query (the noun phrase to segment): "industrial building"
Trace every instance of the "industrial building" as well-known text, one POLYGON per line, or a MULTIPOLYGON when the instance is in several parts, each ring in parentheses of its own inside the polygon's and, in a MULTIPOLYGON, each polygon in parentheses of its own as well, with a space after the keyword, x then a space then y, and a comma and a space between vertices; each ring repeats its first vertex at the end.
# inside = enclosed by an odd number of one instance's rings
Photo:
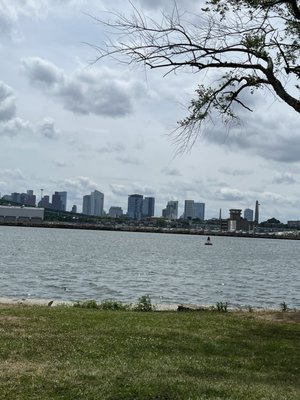
POLYGON ((14 206, 0 206, 0 223, 27 222, 35 223, 43 221, 44 217, 44 208, 28 207, 20 206, 22 207, 14 206))

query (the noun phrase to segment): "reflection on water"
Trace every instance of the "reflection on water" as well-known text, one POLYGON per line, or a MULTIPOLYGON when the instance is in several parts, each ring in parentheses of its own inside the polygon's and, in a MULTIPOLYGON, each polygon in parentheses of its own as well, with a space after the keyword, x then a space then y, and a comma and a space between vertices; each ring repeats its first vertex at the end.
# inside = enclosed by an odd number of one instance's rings
POLYGON ((213 246, 204 246, 206 237, 202 236, 121 232, 94 231, 10 227, 0 227, 0 297, 35 298, 47 298, 65 300, 76 300, 93 299, 100 301, 107 299, 114 299, 126 302, 133 302, 142 295, 149 294, 153 302, 174 303, 214 304, 219 301, 226 301, 233 306, 277 307, 284 301, 291 307, 300 307, 299 290, 299 241, 285 240, 212 237, 213 246))

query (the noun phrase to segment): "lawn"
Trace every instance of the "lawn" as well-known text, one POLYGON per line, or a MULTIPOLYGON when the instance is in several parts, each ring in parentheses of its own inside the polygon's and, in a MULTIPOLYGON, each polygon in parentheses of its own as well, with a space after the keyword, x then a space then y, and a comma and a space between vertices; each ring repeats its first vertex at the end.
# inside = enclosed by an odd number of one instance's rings
POLYGON ((187 399, 244 400, 300 400, 300 323, 257 318, 257 314, 248 312, 240 313, 208 311, 186 312, 157 312, 107 311, 70 307, 0 306, 0 399, 37 399, 42 400, 66 399, 125 400, 129 399, 166 400, 187 399))

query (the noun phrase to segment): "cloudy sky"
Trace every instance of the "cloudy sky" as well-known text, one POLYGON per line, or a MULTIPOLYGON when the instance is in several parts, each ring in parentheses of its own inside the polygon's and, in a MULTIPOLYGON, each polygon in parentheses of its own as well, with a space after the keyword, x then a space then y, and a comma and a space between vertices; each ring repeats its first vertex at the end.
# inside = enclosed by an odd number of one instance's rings
MULTIPOLYGON (((110 34, 105 26, 95 22, 89 15, 107 20, 106 10, 113 8, 131 14, 131 5, 125 0, 8 0, 0 0, 0 195, 33 189, 39 197, 41 187, 48 196, 56 191, 68 191, 68 210, 75 203, 81 211, 82 196, 96 189, 105 193, 105 211, 111 206, 121 206, 126 212, 128 194, 136 193, 156 197, 156 216, 160 215, 168 200, 178 200, 182 213, 185 198, 206 203, 206 218, 218 217, 220 208, 224 217, 228 217, 229 208, 254 208, 255 200, 261 203, 261 221, 274 216, 284 222, 290 219, 300 219, 300 142, 299 115, 264 91, 252 99, 254 112, 244 112, 239 126, 229 128, 216 123, 207 127, 190 152, 179 156, 169 134, 176 128, 176 122, 186 116, 186 107, 201 79, 199 75, 186 72, 164 76, 164 70, 147 71, 140 67, 125 64, 109 59, 94 63, 98 53, 88 44, 101 45, 110 34)), ((174 5, 173 0, 132 0, 133 4, 149 16, 157 18, 161 9, 166 12, 174 5)), ((180 11, 197 12, 195 2, 191 0, 178 0, 180 11)))

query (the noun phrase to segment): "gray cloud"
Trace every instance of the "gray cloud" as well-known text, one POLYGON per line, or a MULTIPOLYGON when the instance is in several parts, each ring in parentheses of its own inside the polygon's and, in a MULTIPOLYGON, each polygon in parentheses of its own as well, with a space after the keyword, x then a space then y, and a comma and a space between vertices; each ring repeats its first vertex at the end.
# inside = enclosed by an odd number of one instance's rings
POLYGON ((167 167, 162 169, 162 173, 169 176, 181 176, 181 174, 179 170, 175 168, 169 168, 167 167))
POLYGON ((7 121, 11 119, 15 116, 16 110, 15 101, 15 97, 11 88, 3 82, 0 81, 0 121, 7 121))
POLYGON ((241 169, 236 169, 225 167, 226 168, 219 169, 219 172, 223 173, 223 174, 231 176, 244 176, 252 174, 252 172, 251 170, 241 169))
POLYGON ((39 133, 43 136, 49 139, 57 139, 58 137, 58 133, 55 128, 55 123, 53 119, 51 118, 45 118, 38 128, 39 133))
POLYGON ((300 161, 300 154, 299 150, 300 146, 299 123, 296 118, 289 118, 289 109, 286 114, 280 110, 270 119, 268 114, 264 113, 248 114, 247 116, 243 114, 241 117, 245 117, 242 125, 232 127, 224 134, 224 128, 220 126, 215 126, 208 129, 206 134, 201 137, 208 142, 217 144, 225 147, 233 152, 240 151, 246 151, 252 154, 258 155, 265 159, 272 160, 277 162, 292 163, 300 161))
POLYGON ((19 169, 11 170, 13 169, 3 169, 5 170, 0 170, 0 179, 12 181, 10 180, 24 180, 24 176, 21 170, 19 169))
POLYGON ((122 117, 132 113, 133 109, 132 98, 140 96, 143 91, 141 84, 134 80, 126 79, 125 75, 121 77, 118 71, 114 72, 105 67, 94 69, 80 69, 69 75, 65 73, 49 61, 35 57, 33 58, 27 58, 22 60, 23 70, 31 82, 62 103, 64 108, 76 114, 86 115, 92 114, 109 117, 122 117))
POLYGON ((293 175, 291 173, 287 172, 276 172, 272 182, 278 184, 293 184, 297 182, 293 175))
POLYGON ((140 160, 135 157, 127 156, 123 156, 121 157, 117 157, 117 161, 119 161, 123 164, 130 165, 140 165, 143 163, 140 160))
POLYGON ((13 119, 8 121, 4 123, 0 124, 0 136, 8 136, 12 137, 17 135, 18 134, 31 131, 29 123, 19 118, 15 118, 13 119))
POLYGON ((117 142, 113 143, 107 142, 101 147, 96 150, 99 153, 117 153, 122 152, 126 149, 125 145, 121 142, 117 142))
POLYGON ((100 190, 101 192, 101 189, 99 189, 99 185, 91 179, 88 177, 80 176, 74 179, 65 179, 62 183, 62 187, 64 187, 67 189, 73 190, 78 193, 87 194, 92 191, 96 190, 100 190))

